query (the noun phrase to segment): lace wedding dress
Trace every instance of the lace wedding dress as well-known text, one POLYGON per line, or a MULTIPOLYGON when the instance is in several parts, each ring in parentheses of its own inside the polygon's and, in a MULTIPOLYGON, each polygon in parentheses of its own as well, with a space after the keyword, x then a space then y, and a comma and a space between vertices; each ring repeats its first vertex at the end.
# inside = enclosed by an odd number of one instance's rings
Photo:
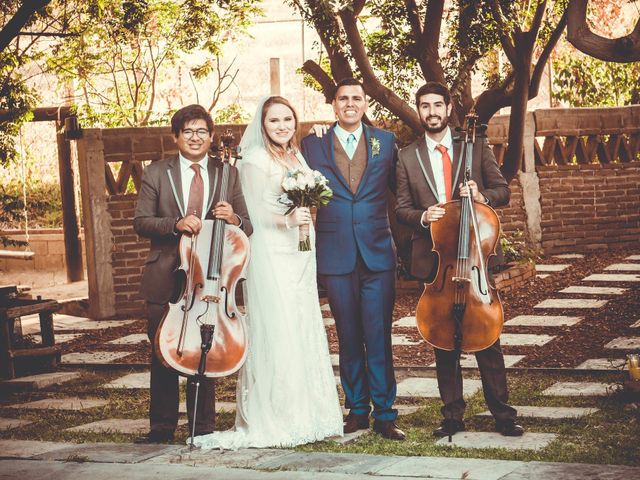
MULTIPOLYGON (((239 164, 242 187, 254 231, 250 238, 251 256, 248 268, 245 293, 249 334, 248 358, 239 373, 237 388, 237 409, 234 429, 194 438, 195 444, 205 448, 235 449, 253 447, 287 447, 321 440, 331 436, 342 435, 343 423, 317 292, 315 251, 298 252, 299 228, 288 229, 283 220, 287 207, 278 201, 283 192, 281 185, 285 169, 272 160, 264 148, 254 148, 244 152, 239 164)), ((301 154, 297 155, 302 168, 309 168, 301 154)), ((311 225, 310 234, 313 247, 315 234, 311 225)))

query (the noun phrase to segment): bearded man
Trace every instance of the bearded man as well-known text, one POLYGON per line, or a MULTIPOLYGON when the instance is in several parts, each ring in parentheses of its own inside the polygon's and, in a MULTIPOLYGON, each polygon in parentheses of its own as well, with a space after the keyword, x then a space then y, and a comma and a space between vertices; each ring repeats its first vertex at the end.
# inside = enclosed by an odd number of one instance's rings
MULTIPOLYGON (((446 214, 442 204, 448 201, 470 196, 474 201, 497 207, 508 204, 510 197, 509 187, 498 166, 494 155, 485 138, 478 138, 474 144, 471 177, 467 186, 463 186, 464 166, 460 165, 461 137, 453 134, 448 123, 452 108, 450 93, 445 85, 435 82, 428 82, 416 92, 416 106, 425 134, 399 152, 399 160, 397 166, 397 196, 396 215, 398 221, 413 228, 411 243, 411 274, 429 284, 435 277, 438 269, 438 257, 432 250, 433 244, 430 231, 431 224, 440 220, 446 214)), ((506 436, 521 436, 525 430, 516 423, 516 410, 507 404, 508 393, 504 361, 499 339, 487 349, 475 353, 481 376, 485 400, 495 420, 495 430, 506 436)), ((441 409, 444 419, 439 427, 432 433, 439 438, 465 430, 463 419, 466 404, 463 398, 462 377, 459 365, 459 352, 434 348, 439 392, 444 405, 441 409)), ((499 263, 502 257, 501 250, 497 258, 499 263)), ((489 263, 490 268, 496 261, 489 263)))

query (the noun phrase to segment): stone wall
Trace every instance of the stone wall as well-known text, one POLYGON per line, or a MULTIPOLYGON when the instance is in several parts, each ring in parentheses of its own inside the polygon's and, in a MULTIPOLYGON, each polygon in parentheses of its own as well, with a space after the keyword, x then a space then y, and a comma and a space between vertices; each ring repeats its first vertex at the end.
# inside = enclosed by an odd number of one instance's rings
MULTIPOLYGON (((65 256, 64 238, 62 229, 29 230, 29 242, 28 251, 34 252, 34 256, 30 259, 22 259, 0 258, 0 271, 4 272, 19 271, 65 271, 65 256)), ((14 230, 1 231, 0 234, 14 240, 23 241, 27 240, 24 231, 14 230)), ((1 248, 8 250, 24 251, 25 247, 6 246, 1 248)), ((84 237, 81 233, 81 239, 84 247, 84 237)))

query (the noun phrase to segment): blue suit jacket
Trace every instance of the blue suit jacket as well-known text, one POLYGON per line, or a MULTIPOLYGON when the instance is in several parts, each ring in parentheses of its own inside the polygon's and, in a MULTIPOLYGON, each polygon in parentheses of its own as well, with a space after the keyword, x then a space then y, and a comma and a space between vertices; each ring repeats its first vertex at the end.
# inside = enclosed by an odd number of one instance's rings
POLYGON ((387 208, 388 188, 395 190, 395 165, 397 161, 397 151, 394 135, 387 131, 363 125, 363 132, 367 145, 368 163, 356 193, 351 192, 348 183, 339 170, 334 159, 334 142, 335 136, 332 128, 321 138, 311 135, 302 140, 302 150, 310 167, 321 172, 329 181, 329 185, 334 193, 329 205, 319 208, 316 221, 316 241, 318 272, 322 275, 340 275, 348 273, 355 269, 358 250, 367 266, 371 271, 383 271, 396 269, 396 253, 391 232, 387 208), (376 139, 380 150, 372 156, 372 138, 376 139))

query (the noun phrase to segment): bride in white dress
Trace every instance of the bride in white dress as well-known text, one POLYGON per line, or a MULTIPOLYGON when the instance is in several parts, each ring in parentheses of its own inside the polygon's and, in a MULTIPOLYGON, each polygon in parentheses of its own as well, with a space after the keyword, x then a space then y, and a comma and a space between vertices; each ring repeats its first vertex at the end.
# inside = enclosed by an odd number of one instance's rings
POLYGON ((248 357, 239 374, 236 395, 237 406, 235 426, 232 430, 196 437, 193 442, 203 448, 235 449, 253 447, 289 447, 343 434, 343 421, 318 298, 316 278, 315 237, 309 209, 300 207, 285 217, 288 207, 278 201, 283 193, 281 184, 286 171, 295 168, 309 169, 296 144, 297 116, 288 101, 281 97, 270 97, 259 106, 240 143, 242 158, 238 164, 243 191, 254 230, 250 238, 251 256, 248 268, 245 293, 249 334, 248 357), (309 225, 312 249, 308 252, 298 251, 300 225, 309 225))

